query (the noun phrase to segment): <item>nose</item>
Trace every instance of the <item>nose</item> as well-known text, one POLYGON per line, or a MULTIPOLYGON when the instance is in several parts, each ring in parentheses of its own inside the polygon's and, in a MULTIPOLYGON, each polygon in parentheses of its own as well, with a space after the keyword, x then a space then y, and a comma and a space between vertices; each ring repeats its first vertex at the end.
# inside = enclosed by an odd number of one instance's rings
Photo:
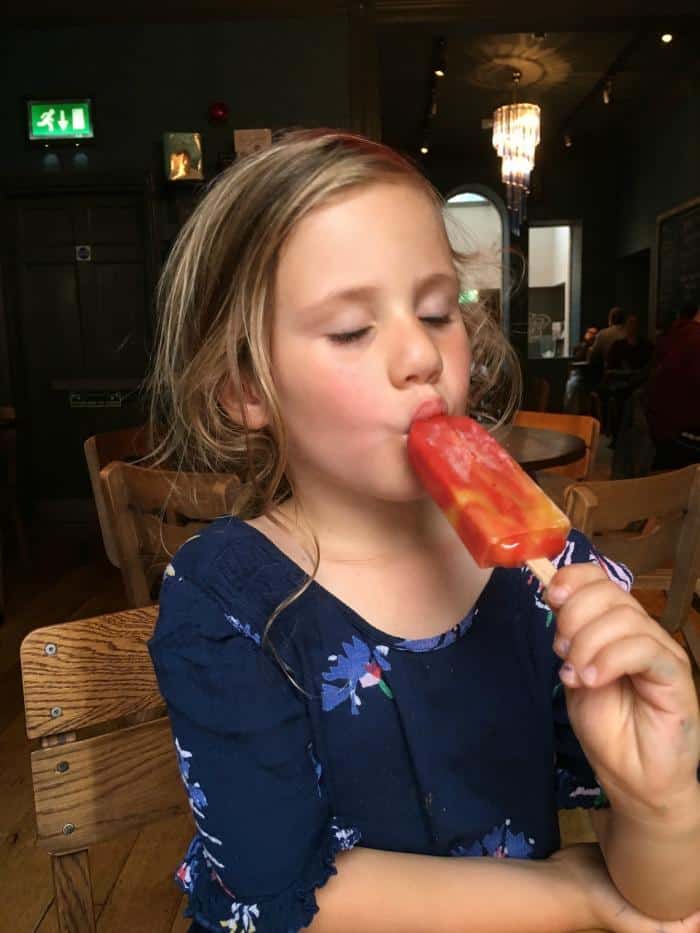
POLYGON ((389 372, 392 383, 398 388, 412 384, 433 384, 438 380, 443 368, 443 360, 439 349, 427 325, 411 314, 394 321, 390 339, 389 372))

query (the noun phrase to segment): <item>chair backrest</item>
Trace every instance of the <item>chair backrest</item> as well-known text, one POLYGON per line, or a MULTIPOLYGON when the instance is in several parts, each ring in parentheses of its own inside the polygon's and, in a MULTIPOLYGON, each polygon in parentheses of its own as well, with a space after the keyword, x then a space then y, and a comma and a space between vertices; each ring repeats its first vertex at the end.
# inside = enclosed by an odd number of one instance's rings
POLYGON ((154 606, 39 628, 30 633, 20 646, 27 737, 40 740, 31 757, 38 839, 38 844, 57 854, 69 852, 189 809, 179 774, 168 720, 147 649, 158 611, 154 606))
POLYGON ((216 518, 237 513, 241 490, 240 482, 235 475, 187 473, 146 468, 120 462, 111 462, 100 472, 111 514, 119 562, 129 605, 133 607, 144 606, 158 598, 155 590, 171 557, 183 543, 216 518))
POLYGON ((683 625, 688 615, 700 569, 700 465, 693 465, 683 469, 642 478, 575 484, 567 488, 565 508, 573 526, 584 532, 605 555, 628 566, 635 575, 644 575, 665 566, 672 566, 670 587, 662 621, 666 629, 673 632, 683 625), (630 529, 636 524, 643 527, 638 531, 630 529))
POLYGON ((579 460, 561 467, 552 467, 542 472, 553 473, 579 480, 587 479, 589 475, 596 458, 600 433, 600 425, 597 419, 586 415, 563 414, 520 410, 515 415, 514 424, 526 427, 547 429, 577 436, 583 439, 586 445, 585 455, 579 460))
POLYGON ((136 426, 90 436, 84 443, 84 451, 104 545, 108 558, 114 566, 119 567, 118 551, 113 529, 113 521, 99 472, 112 461, 122 461, 127 462, 140 459, 148 454, 149 450, 147 425, 136 426))
POLYGON ((545 412, 548 406, 551 388, 549 380, 544 377, 537 377, 527 386, 526 397, 531 406, 531 410, 539 412, 545 412))

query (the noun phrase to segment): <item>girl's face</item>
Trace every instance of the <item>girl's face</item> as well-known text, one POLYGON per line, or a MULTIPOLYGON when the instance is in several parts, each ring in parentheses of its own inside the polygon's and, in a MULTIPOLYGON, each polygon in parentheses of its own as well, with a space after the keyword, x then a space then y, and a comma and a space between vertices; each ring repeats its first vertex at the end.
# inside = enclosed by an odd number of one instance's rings
POLYGON ((423 410, 424 417, 441 409, 448 414, 465 414, 468 396, 470 347, 458 306, 459 285, 440 213, 425 193, 409 183, 382 182, 355 189, 314 210, 297 225, 282 250, 276 280, 272 334, 272 371, 289 440, 289 471, 298 488, 372 497, 395 502, 423 498, 423 492, 408 463, 405 438, 412 420, 427 401, 435 407, 423 410))

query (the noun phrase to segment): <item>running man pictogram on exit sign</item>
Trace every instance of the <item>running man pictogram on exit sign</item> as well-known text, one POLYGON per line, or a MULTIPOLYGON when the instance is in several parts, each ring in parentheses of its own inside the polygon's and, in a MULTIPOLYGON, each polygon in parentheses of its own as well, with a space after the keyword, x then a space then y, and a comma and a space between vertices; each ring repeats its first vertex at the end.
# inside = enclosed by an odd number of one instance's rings
POLYGON ((94 135, 92 104, 91 99, 78 99, 76 100, 66 100, 28 101, 27 108, 29 140, 49 141, 92 139, 94 135))

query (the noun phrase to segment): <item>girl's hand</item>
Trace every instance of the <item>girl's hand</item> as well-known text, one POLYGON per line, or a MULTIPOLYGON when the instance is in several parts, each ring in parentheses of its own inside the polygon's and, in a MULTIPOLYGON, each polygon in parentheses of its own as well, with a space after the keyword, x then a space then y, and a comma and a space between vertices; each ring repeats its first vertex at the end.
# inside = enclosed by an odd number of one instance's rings
POLYGON ((566 687, 567 705, 572 726, 614 809, 637 819, 671 818, 674 811, 680 815, 686 801, 697 798, 697 768, 700 755, 700 721, 697 698, 687 654, 658 623, 649 617, 634 598, 622 590, 596 564, 581 564, 564 567, 555 574, 544 596, 557 614, 557 635, 553 648, 564 661, 560 675, 566 687))
POLYGON ((611 881, 601 850, 596 844, 586 843, 566 847, 553 855, 548 860, 554 868, 562 871, 572 884, 575 890, 587 902, 580 916, 588 917, 589 929, 611 931, 615 933, 700 933, 700 911, 683 920, 663 922, 645 917, 625 900, 611 881))

